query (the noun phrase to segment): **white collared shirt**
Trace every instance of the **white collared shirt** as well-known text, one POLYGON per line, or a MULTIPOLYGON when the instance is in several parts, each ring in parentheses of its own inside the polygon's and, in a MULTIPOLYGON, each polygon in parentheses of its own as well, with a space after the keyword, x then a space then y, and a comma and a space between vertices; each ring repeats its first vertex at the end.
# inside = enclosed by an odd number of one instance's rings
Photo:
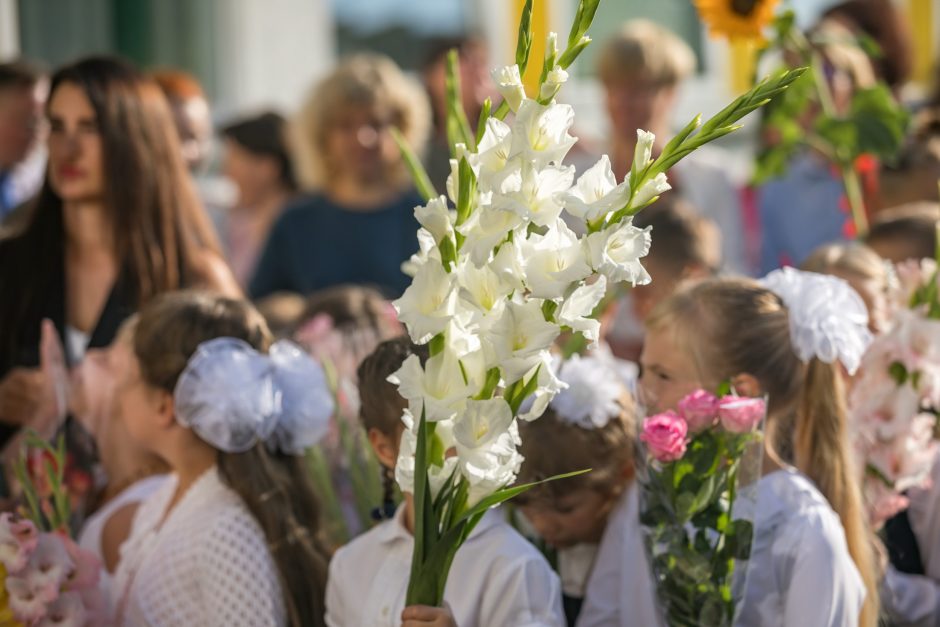
MULTIPOLYGON (((483 517, 454 558, 444 594, 459 627, 561 627, 565 625, 559 580, 542 555, 507 523, 499 510, 490 510, 483 517)), ((337 551, 330 564, 326 601, 327 608, 326 623, 331 627, 400 627, 411 565, 413 538, 403 525, 404 507, 400 507, 394 519, 384 522, 337 551)))

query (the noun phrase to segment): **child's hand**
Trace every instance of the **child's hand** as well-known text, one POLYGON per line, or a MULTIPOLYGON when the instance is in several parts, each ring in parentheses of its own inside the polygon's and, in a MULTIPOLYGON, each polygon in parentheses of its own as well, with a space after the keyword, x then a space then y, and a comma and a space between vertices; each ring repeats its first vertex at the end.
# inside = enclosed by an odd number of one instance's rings
POLYGON ((404 609, 402 615, 402 627, 458 627, 449 607, 446 605, 442 608, 423 606, 411 606, 404 609))

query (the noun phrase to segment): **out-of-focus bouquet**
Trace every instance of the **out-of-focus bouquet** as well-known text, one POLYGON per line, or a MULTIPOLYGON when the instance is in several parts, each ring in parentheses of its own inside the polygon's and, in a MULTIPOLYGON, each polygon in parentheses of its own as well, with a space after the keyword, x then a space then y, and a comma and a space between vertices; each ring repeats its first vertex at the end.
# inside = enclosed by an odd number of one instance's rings
POLYGON ((914 487, 927 487, 930 471, 939 451, 936 435, 940 405, 940 289, 937 264, 933 259, 904 262, 897 267, 897 285, 893 291, 894 316, 891 328, 875 340, 864 357, 850 396, 853 436, 856 448, 865 465, 864 494, 872 523, 877 528, 908 505, 904 491, 914 487))
POLYGON ((668 624, 674 626, 723 626, 732 624, 743 585, 753 537, 753 516, 763 448, 762 424, 766 414, 766 399, 738 397, 729 394, 719 397, 704 390, 697 390, 680 401, 677 408, 646 418, 639 427, 637 464, 641 506, 640 522, 662 613, 668 624))
POLYGON ((98 587, 101 566, 96 556, 80 548, 68 535, 70 512, 70 499, 67 488, 67 460, 64 437, 60 437, 55 448, 34 434, 26 437, 26 451, 15 468, 25 501, 22 515, 7 513, 0 514, 0 577, 3 583, 0 593, 0 625, 96 626, 108 624, 105 606, 98 587))

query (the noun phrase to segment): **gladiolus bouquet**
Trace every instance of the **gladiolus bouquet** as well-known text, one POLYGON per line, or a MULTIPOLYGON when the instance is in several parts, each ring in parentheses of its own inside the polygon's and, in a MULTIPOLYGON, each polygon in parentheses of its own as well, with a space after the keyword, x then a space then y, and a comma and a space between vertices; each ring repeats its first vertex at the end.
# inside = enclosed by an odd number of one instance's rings
POLYGON ((632 217, 670 188, 665 172, 695 149, 738 128, 734 123, 785 89, 802 70, 779 74, 740 97, 704 125, 696 117, 653 158, 654 135, 640 130, 632 170, 618 182, 606 156, 575 180, 574 168, 562 162, 577 139, 569 134, 574 118, 572 106, 555 101, 571 64, 591 41, 587 34, 600 0, 580 0, 564 50, 555 32, 548 36, 537 93, 528 94, 521 79, 530 60, 532 0, 523 7, 515 63, 492 74, 504 101, 495 110, 486 102, 474 132, 462 108, 455 51, 448 58, 448 131, 452 156, 446 196, 438 194, 399 134, 399 144, 427 205, 416 207, 420 252, 405 266, 415 279, 395 306, 413 341, 429 345, 430 358, 423 366, 414 355, 390 379, 409 403, 395 476, 402 490, 414 494, 415 544, 407 604, 440 605, 452 557, 487 509, 514 497, 528 486, 511 487, 521 463, 518 420, 536 420, 563 385, 550 368, 550 349, 562 330, 596 343, 600 325, 592 314, 611 284, 644 284, 651 279, 640 262, 650 248, 650 231, 633 226, 632 217))
POLYGON ((641 521, 644 539, 661 609, 668 625, 683 626, 711 625, 719 627, 733 624, 737 600, 733 591, 735 579, 742 581, 753 538, 753 508, 755 493, 750 489, 759 477, 763 443, 760 429, 766 413, 766 400, 726 395, 720 398, 704 390, 697 390, 680 401, 677 408, 646 418, 640 427, 637 481, 641 490, 641 521))

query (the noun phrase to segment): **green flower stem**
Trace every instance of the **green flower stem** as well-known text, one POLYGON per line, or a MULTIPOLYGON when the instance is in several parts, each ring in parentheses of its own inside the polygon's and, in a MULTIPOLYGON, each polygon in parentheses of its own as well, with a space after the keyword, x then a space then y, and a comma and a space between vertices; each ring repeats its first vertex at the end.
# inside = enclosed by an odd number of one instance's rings
POLYGON ((851 211, 852 218, 856 228, 856 237, 864 237, 868 232, 868 223, 860 179, 858 174, 853 165, 843 165, 840 169, 844 183, 846 195, 851 211))
POLYGON ((392 127, 391 132, 392 136, 396 143, 417 190, 422 197, 427 202, 439 195, 435 189, 423 165, 410 146, 405 138, 397 128, 392 127))

